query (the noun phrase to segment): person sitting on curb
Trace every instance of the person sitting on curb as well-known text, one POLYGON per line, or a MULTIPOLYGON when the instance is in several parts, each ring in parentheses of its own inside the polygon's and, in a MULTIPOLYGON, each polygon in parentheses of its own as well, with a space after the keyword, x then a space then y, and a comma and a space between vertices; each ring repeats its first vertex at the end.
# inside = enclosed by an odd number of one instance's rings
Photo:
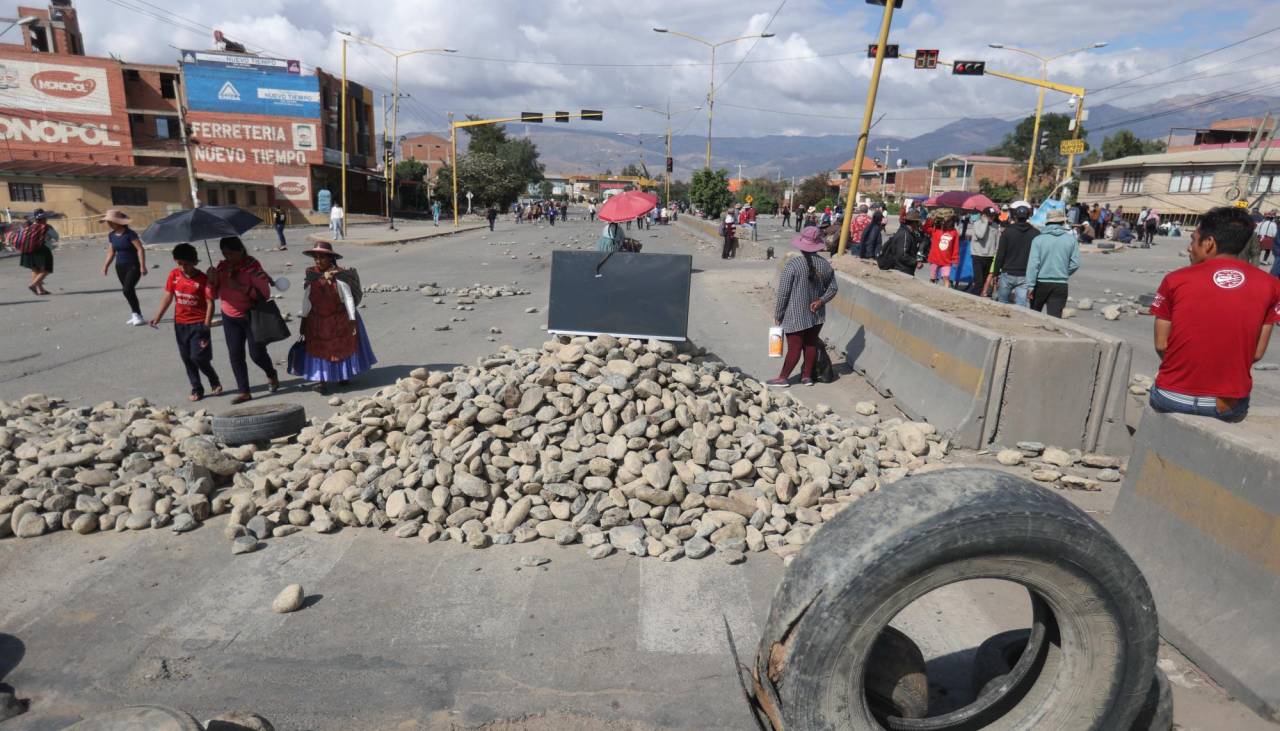
POLYGON ((1280 283, 1239 259, 1255 227, 1247 211, 1232 207, 1217 207, 1205 214, 1192 234, 1188 248, 1191 264, 1165 276, 1149 309, 1155 318, 1154 341, 1161 364, 1148 400, 1154 411, 1210 416, 1232 422, 1246 418, 1252 385, 1251 367, 1266 354, 1273 325, 1280 320, 1280 283))
POLYGON ((1056 209, 1047 213, 1045 229, 1032 240, 1026 273, 1031 309, 1044 312, 1047 304, 1048 314, 1061 319, 1068 296, 1068 279, 1080 266, 1079 248, 1074 233, 1066 227, 1067 217, 1065 209, 1056 209))

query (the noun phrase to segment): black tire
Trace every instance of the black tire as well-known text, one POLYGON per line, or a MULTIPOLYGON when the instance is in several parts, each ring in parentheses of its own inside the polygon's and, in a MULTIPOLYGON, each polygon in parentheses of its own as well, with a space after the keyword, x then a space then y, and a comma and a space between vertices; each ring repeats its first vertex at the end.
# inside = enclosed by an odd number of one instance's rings
POLYGON ((203 731, 203 727, 190 715, 176 709, 155 705, 136 706, 95 714, 65 728, 64 731, 138 731, 143 728, 149 731, 203 731))
POLYGON ((1154 673, 1154 678, 1142 709, 1131 727, 1131 731, 1171 731, 1173 724, 1174 706, 1170 681, 1163 671, 1157 668, 1154 673))
POLYGON ((868 495, 825 525, 788 568, 771 607, 756 662, 757 698, 776 729, 813 731, 842 729, 858 731, 885 728, 874 718, 864 692, 869 654, 881 631, 907 604, 941 586, 975 578, 998 578, 1022 584, 1031 592, 1039 635, 1035 653, 1024 653, 1026 669, 1021 687, 943 716, 918 720, 891 719, 891 728, 947 730, 985 728, 1002 730, 1127 728, 1138 714, 1150 687, 1158 641, 1156 612, 1149 588, 1133 561, 1097 522, 1062 498, 1023 479, 991 470, 955 469, 915 476, 868 495))
POLYGON ((886 627, 874 643, 869 659, 866 686, 869 703, 876 717, 925 718, 928 714, 929 688, 924 657, 916 644, 909 637, 893 627, 886 627))
POLYGON ((257 405, 234 409, 212 418, 212 429, 214 436, 224 443, 232 445, 261 442, 296 434, 308 424, 304 408, 296 404, 270 404, 268 405, 257 405))

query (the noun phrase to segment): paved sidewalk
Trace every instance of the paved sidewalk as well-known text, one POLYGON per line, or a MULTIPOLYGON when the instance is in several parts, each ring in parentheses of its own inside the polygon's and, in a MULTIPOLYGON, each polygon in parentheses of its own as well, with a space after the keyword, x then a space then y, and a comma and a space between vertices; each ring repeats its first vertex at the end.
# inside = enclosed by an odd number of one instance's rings
POLYGON ((379 246, 400 244, 479 230, 486 228, 487 223, 463 223, 456 227, 443 221, 437 226, 430 222, 408 221, 398 224, 395 230, 389 229, 385 223, 354 225, 348 225, 348 236, 334 239, 327 228, 307 236, 307 240, 313 242, 341 243, 349 245, 379 246))

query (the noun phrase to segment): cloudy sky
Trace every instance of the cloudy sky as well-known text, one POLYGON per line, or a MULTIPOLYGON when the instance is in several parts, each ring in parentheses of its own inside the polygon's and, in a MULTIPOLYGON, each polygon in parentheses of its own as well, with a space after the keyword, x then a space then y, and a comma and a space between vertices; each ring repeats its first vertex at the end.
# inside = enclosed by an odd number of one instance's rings
MULTIPOLYGON (((506 116, 523 111, 590 108, 607 109, 604 130, 659 132, 664 120, 632 106, 687 108, 703 104, 711 74, 708 48, 650 28, 664 26, 715 41, 769 31, 775 38, 726 44, 717 53, 716 135, 823 134, 852 132, 860 120, 872 63, 864 57, 866 45, 875 39, 882 10, 861 0, 480 0, 209 0, 172 6, 163 0, 76 0, 89 53, 142 62, 173 62, 178 48, 210 48, 213 27, 253 49, 332 70, 340 67, 340 30, 347 30, 396 49, 456 47, 453 56, 416 55, 400 61, 401 89, 413 97, 402 103, 400 130, 442 129, 447 112, 506 116)), ((1183 0, 908 0, 895 17, 891 39, 904 49, 938 48, 944 59, 985 59, 991 68, 1022 74, 1038 74, 1039 63, 1018 53, 987 48, 992 41, 1051 55, 1099 41, 1108 46, 1054 61, 1049 78, 1102 91, 1089 100, 1133 107, 1173 96, 1249 90, 1280 97, 1280 0, 1236 0, 1230 4, 1183 0), (1255 39, 1171 68, 1165 67, 1256 35, 1255 39)), ((1034 110, 1035 89, 992 77, 954 77, 946 70, 915 70, 908 60, 888 61, 876 112, 884 114, 878 133, 916 135, 965 116, 1017 117, 1034 110)), ((352 45, 349 58, 350 77, 381 91, 391 89, 392 58, 375 47, 352 45)), ((678 115, 674 130, 701 134, 706 112, 678 115)), ((1050 110, 1066 111, 1065 96, 1049 94, 1050 110)))

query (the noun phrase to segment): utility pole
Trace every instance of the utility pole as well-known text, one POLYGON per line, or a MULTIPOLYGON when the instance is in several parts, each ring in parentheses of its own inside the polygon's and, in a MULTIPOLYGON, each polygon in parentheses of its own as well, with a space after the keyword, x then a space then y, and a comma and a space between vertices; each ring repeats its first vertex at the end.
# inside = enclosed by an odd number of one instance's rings
POLYGON ((178 107, 179 117, 180 140, 183 147, 192 204, 193 208, 201 208, 201 203, 198 197, 198 185, 195 174, 189 138, 186 129, 186 99, 184 78, 179 74, 179 84, 182 88, 178 107))
POLYGON ((842 218, 840 239, 837 253, 843 254, 847 247, 850 235, 850 225, 854 217, 851 213, 854 207, 865 155, 884 58, 895 6, 894 0, 887 0, 884 4, 884 11, 877 44, 877 49, 872 74, 864 107, 864 114, 858 139, 851 181, 845 207, 846 214, 842 218))
POLYGON ((880 191, 882 198, 885 196, 887 185, 887 173, 889 165, 889 157, 890 153, 899 151, 899 148, 892 148, 886 142, 886 146, 882 148, 878 148, 878 151, 884 153, 884 162, 881 176, 882 180, 880 191))

